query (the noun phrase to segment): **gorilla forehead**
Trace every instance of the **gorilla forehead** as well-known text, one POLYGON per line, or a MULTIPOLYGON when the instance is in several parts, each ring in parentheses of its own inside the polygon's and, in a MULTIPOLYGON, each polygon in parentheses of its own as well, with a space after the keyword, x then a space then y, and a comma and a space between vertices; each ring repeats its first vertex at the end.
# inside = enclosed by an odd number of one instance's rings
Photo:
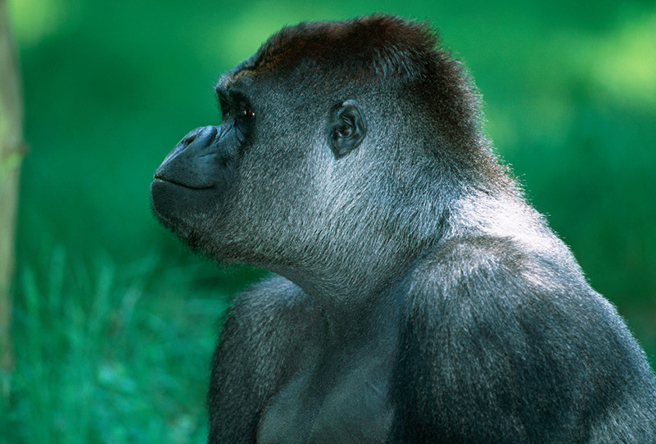
POLYGON ((228 74, 233 75, 241 71, 255 70, 262 72, 278 73, 300 65, 316 67, 320 71, 327 68, 333 76, 337 73, 347 74, 353 79, 366 81, 396 78, 402 80, 413 79, 423 74, 437 58, 446 61, 447 57, 435 50, 438 40, 436 33, 426 25, 391 16, 374 15, 345 21, 327 22, 306 22, 284 28, 269 38, 260 48, 254 56, 244 61, 228 74))

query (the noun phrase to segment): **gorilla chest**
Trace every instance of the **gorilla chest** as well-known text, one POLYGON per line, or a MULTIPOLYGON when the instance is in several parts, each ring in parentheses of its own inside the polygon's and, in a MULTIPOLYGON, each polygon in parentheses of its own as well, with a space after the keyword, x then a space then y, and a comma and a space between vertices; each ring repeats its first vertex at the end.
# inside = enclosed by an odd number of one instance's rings
POLYGON ((279 443, 385 443, 391 425, 393 409, 388 400, 391 370, 391 360, 378 356, 361 359, 354 363, 345 363, 338 359, 307 369, 299 370, 279 392, 273 396, 265 408, 258 429, 258 443, 268 444, 279 443))

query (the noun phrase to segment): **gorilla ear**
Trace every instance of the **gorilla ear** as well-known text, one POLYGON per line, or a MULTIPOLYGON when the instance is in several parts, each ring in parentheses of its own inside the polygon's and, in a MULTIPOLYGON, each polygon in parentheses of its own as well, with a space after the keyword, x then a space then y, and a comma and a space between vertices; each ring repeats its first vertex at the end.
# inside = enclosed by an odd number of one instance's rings
POLYGON ((358 147, 366 135, 366 124, 362 113, 360 107, 356 101, 352 100, 348 100, 335 107, 332 111, 330 119, 330 145, 337 159, 358 147))

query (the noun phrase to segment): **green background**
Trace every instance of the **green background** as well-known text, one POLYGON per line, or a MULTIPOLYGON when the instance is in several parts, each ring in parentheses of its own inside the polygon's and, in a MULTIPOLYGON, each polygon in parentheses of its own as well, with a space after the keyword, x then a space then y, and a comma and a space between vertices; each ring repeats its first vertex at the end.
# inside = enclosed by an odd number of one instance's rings
POLYGON ((244 266, 224 269, 191 254, 150 216, 149 185, 154 170, 172 147, 193 127, 219 123, 213 86, 220 73, 250 55, 274 30, 304 20, 337 19, 381 11, 429 21, 440 28, 444 43, 468 66, 485 100, 486 132, 524 185, 530 200, 572 248, 593 286, 616 304, 654 363, 656 339, 656 2, 652 1, 376 1, 305 1, 11 0, 10 9, 21 62, 26 113, 25 136, 31 150, 22 167, 13 323, 16 360, 11 396, 0 406, 0 441, 12 443, 171 443, 204 442, 206 431, 205 395, 209 364, 220 316, 235 292, 264 273, 244 266))

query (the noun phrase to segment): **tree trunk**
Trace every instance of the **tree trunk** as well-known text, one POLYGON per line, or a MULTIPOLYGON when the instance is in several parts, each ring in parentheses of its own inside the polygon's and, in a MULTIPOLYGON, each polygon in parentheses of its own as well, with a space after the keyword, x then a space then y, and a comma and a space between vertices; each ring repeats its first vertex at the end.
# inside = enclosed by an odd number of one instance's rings
POLYGON ((9 23, 6 0, 0 0, 0 385, 0 390, 6 395, 9 391, 9 379, 13 366, 13 354, 10 334, 11 308, 10 285, 14 271, 14 252, 16 214, 20 163, 25 152, 22 134, 23 113, 17 60, 9 23))

